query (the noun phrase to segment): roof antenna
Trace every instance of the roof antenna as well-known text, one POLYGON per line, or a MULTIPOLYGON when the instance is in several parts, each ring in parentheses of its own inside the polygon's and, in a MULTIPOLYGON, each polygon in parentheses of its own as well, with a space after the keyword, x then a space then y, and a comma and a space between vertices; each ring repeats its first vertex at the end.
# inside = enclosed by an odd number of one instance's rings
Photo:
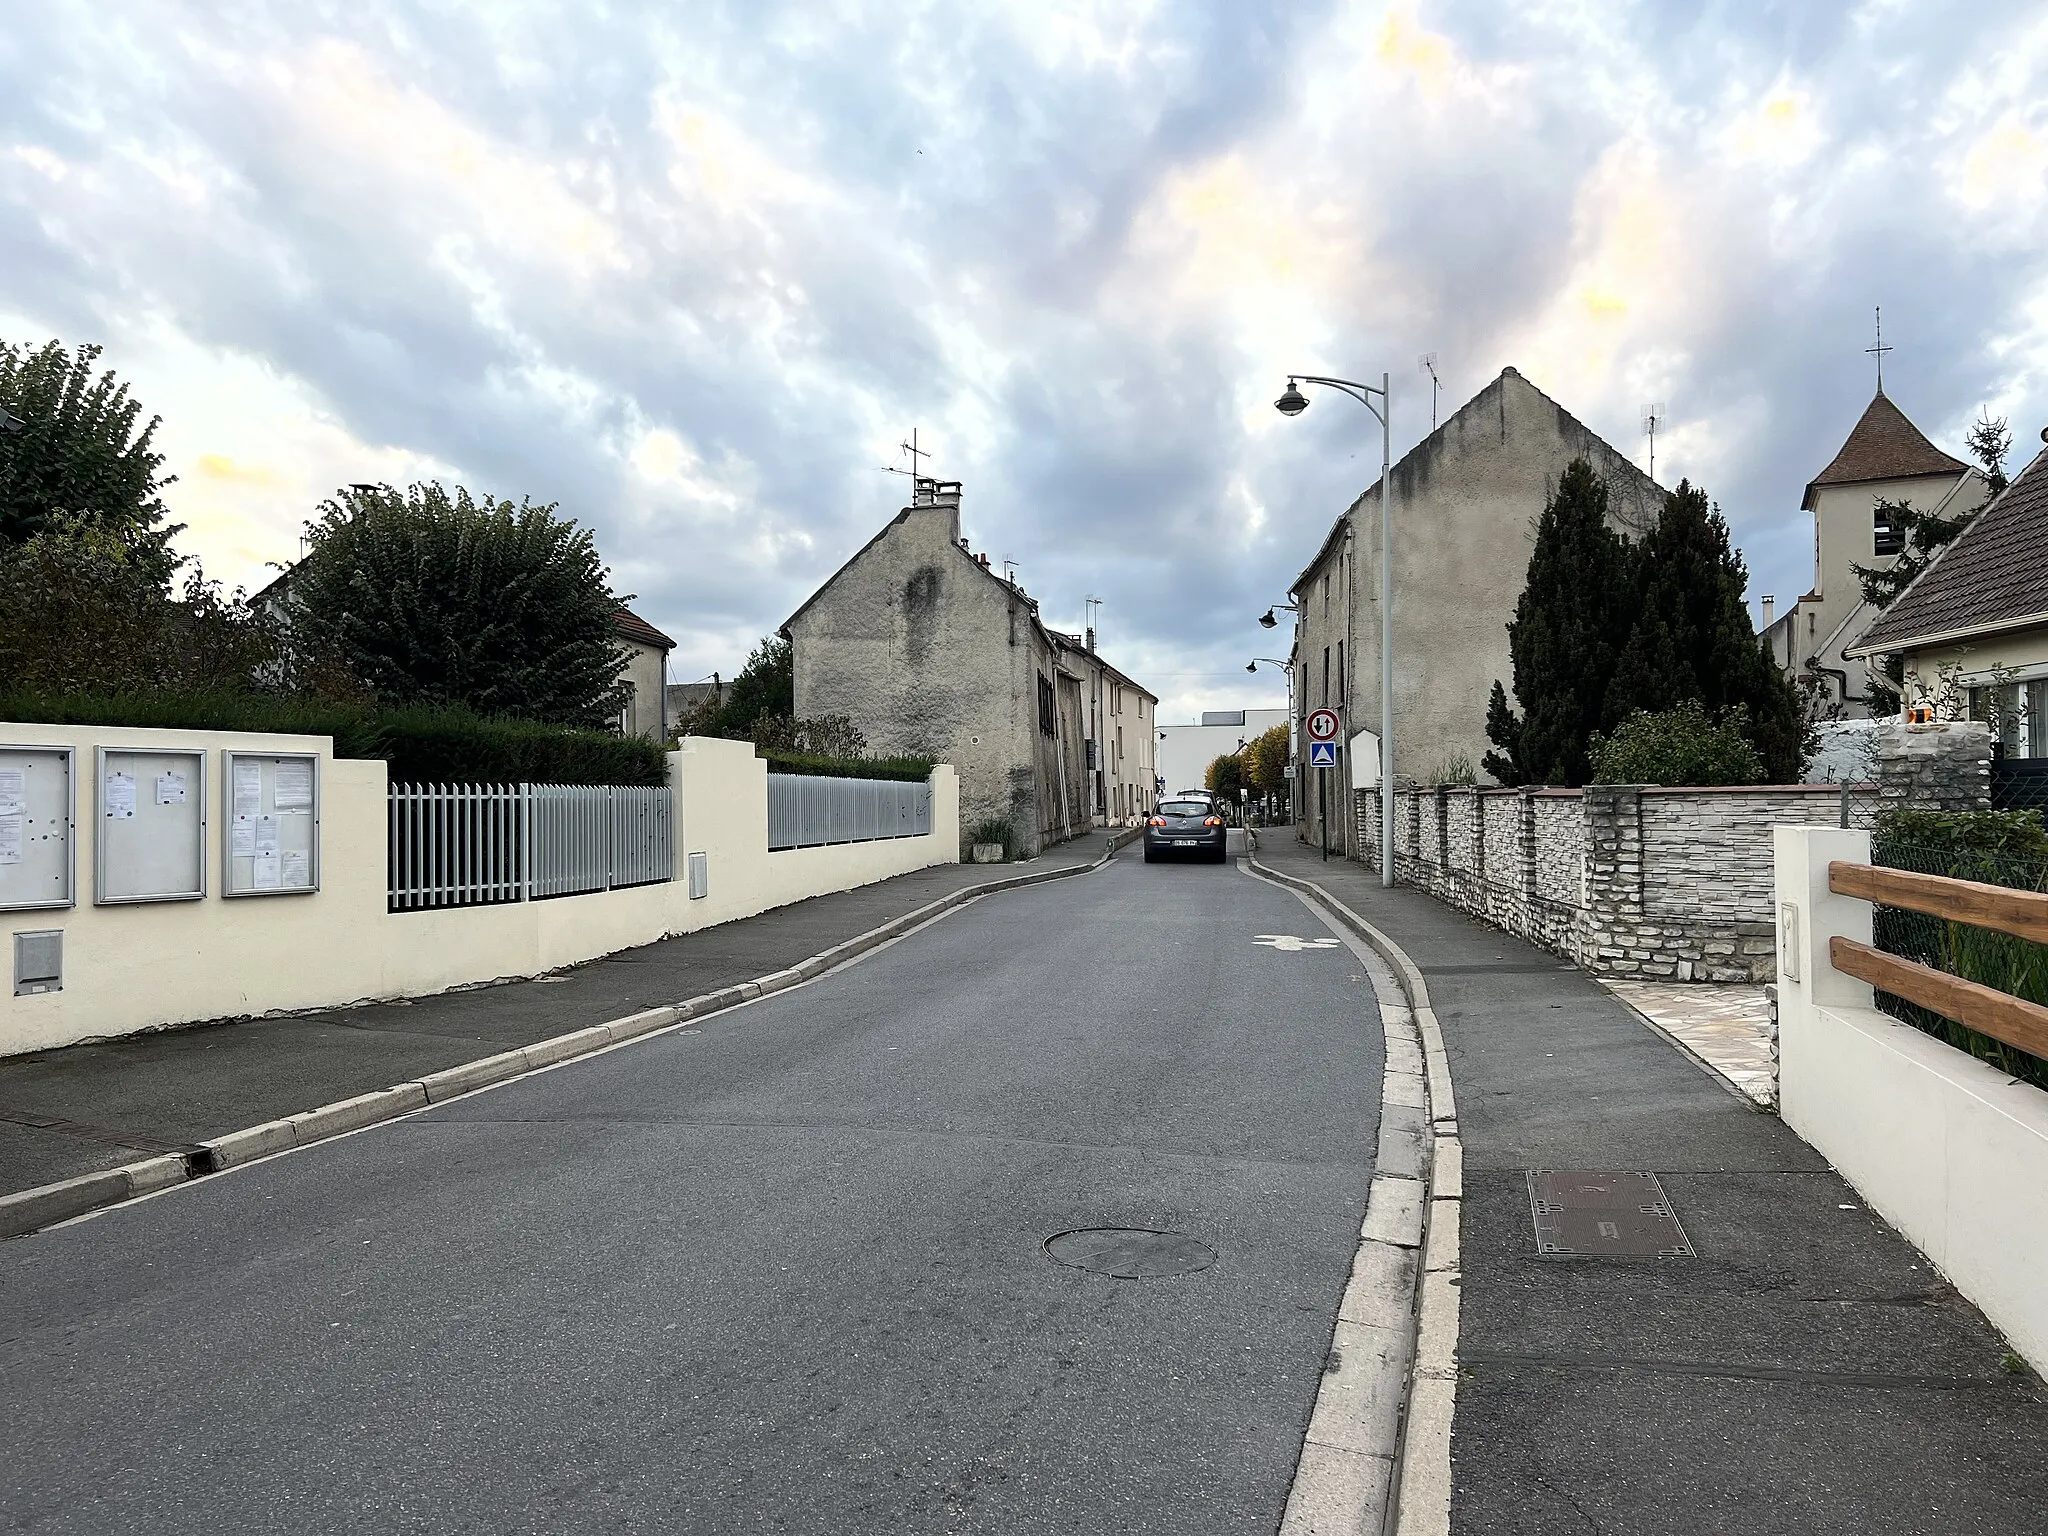
POLYGON ((1881 306, 1874 306, 1876 334, 1875 345, 1865 351, 1874 356, 1876 361, 1876 372, 1877 394, 1883 396, 1882 365, 1883 355, 1894 349, 1882 343, 1881 306))
POLYGON ((899 452, 910 455, 910 467, 907 469, 889 466, 881 467, 883 472, 902 474, 913 478, 914 482, 922 477, 917 462, 920 457, 931 457, 930 452, 919 448, 917 444, 917 429, 913 428, 912 432, 907 440, 899 444, 899 452))
POLYGON ((1436 372, 1437 353, 1431 352, 1420 355, 1418 367, 1432 378, 1432 400, 1431 431, 1436 430, 1438 413, 1438 392, 1441 386, 1436 372))
POLYGON ((1658 428, 1665 422, 1667 407, 1661 402, 1645 404, 1642 408, 1643 430, 1649 441, 1649 477, 1655 481, 1655 439, 1658 428))

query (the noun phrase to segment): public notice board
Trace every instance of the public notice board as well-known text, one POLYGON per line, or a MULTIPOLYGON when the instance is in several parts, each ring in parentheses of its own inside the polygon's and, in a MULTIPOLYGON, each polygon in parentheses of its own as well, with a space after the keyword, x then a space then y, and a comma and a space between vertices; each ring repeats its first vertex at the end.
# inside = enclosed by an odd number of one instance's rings
POLYGON ((256 754, 228 752, 227 761, 227 834, 224 850, 224 894, 230 897, 311 893, 319 888, 319 758, 312 754, 256 754))
POLYGON ((100 904, 201 899, 205 894, 206 756, 203 752, 102 748, 97 749, 94 831, 96 881, 95 900, 100 904))
POLYGON ((74 817, 73 756, 70 748, 0 746, 0 909, 15 910, 71 906, 74 900, 73 821, 74 817))

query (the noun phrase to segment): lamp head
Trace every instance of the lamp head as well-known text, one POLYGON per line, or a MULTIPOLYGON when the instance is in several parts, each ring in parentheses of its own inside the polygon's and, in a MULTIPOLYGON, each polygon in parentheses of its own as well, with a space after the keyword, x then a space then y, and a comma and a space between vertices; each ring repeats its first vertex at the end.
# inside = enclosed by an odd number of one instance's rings
POLYGON ((1258 621, 1261 626, 1270 630, 1277 627, 1278 621, 1273 609, 1269 608, 1258 621))
POLYGON ((1248 673, 1256 673, 1257 662, 1248 663, 1246 669, 1248 673))
POLYGON ((1275 402, 1275 406, 1281 413, 1290 417, 1296 416, 1306 409, 1309 403, 1308 399, 1299 392, 1294 379, 1290 378, 1287 389, 1275 402))

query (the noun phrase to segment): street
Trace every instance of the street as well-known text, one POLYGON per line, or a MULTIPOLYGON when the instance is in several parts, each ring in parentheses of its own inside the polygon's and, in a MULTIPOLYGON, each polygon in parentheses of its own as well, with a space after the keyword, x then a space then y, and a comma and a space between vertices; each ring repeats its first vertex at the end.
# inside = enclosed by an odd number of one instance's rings
POLYGON ((1133 849, 1093 875, 985 898, 813 984, 382 1127, 208 1180, 0 1247, 6 1444, 0 1528, 55 1532, 398 1529, 448 1531, 1271 1532, 1284 1509, 1366 1205, 1380 1096, 1381 1034, 1362 966, 1330 937, 1297 897, 1230 866, 1143 865, 1133 849), (1119 1279, 1055 1261, 1043 1245, 1061 1233, 1104 1226, 1181 1233, 1179 1273, 1119 1279))

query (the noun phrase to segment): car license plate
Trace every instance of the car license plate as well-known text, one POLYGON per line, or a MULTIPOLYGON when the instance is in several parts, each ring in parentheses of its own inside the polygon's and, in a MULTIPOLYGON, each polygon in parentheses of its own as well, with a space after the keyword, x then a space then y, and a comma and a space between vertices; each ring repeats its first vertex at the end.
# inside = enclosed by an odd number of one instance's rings
POLYGON ((1174 846, 1190 847, 1199 846, 1200 839, 1181 838, 1172 840, 1174 846))

